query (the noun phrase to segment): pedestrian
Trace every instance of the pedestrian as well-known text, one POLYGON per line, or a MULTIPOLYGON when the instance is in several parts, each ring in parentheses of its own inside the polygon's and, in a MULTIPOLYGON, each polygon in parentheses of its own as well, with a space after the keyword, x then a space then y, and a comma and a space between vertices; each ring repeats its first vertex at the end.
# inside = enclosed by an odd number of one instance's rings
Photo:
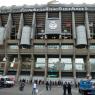
POLYGON ((51 91, 52 85, 52 81, 50 81, 49 84, 49 88, 51 91))
POLYGON ((46 85, 46 89, 48 92, 49 83, 47 80, 46 85))
POLYGON ((35 81, 34 82, 32 85, 32 95, 36 95, 36 93, 37 85, 35 81))
POLYGON ((68 91, 68 95, 72 95, 71 89, 71 85, 68 81, 67 87, 68 91))
POLYGON ((63 85, 63 95, 66 95, 67 83, 66 81, 63 85))

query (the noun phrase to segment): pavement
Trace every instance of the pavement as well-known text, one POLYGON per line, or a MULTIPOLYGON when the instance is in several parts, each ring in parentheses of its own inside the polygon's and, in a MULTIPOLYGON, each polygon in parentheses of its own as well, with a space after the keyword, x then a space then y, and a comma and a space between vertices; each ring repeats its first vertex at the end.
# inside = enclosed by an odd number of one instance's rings
MULTIPOLYGON (((0 88, 0 95, 32 95, 32 89, 31 85, 26 85, 23 91, 19 91, 19 87, 17 84, 16 86, 9 88, 0 88)), ((39 91, 37 95, 63 95, 63 91, 62 87, 52 87, 52 89, 47 91, 46 92, 45 86, 38 86, 38 89, 39 91)), ((81 95, 78 93, 78 89, 77 88, 73 88, 72 91, 72 95, 81 95)), ((67 93, 67 95, 68 95, 68 94, 67 93)))

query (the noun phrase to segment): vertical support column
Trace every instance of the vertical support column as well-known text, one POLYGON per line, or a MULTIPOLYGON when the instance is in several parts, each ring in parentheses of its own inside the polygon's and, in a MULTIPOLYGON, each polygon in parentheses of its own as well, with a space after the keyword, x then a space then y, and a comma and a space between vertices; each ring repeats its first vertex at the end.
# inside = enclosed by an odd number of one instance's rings
MULTIPOLYGON (((87 47, 88 50, 87 55, 87 59, 86 63, 87 62, 86 66, 87 68, 86 67, 87 75, 91 75, 91 66, 89 61, 90 55, 89 47, 90 45, 90 37, 91 39, 90 35, 89 22, 88 16, 88 12, 86 10, 85 15, 85 21, 87 32, 88 45, 88 49, 87 47)), ((86 9, 86 8, 85 7, 85 9, 86 9)))
MULTIPOLYGON (((60 39, 59 46, 59 78, 61 81, 61 43, 62 37, 60 33, 59 38, 60 39)), ((59 13, 59 18, 61 23, 61 10, 59 13)))
POLYGON ((88 16, 88 12, 86 10, 85 15, 85 25, 87 32, 87 39, 90 39, 91 38, 90 35, 89 22, 88 16))
MULTIPOLYGON (((18 34, 17 35, 17 39, 22 39, 21 38, 21 35, 23 26, 24 24, 23 13, 21 13, 19 24, 18 34)), ((21 40, 19 40, 19 41, 20 41, 21 40)))
POLYGON ((4 73, 2 74, 6 75, 8 70, 8 62, 9 64, 8 60, 7 49, 7 41, 9 37, 10 39, 10 35, 12 26, 12 21, 11 12, 8 17, 8 19, 5 29, 5 36, 4 34, 5 38, 5 56, 6 60, 4 69, 4 73))
POLYGON ((59 40, 60 38, 59 49, 59 78, 61 81, 61 39, 62 41, 61 37, 62 38, 60 34, 59 40))
POLYGON ((31 67, 30 76, 30 80, 33 80, 34 72, 34 56, 35 55, 31 54, 31 67))
POLYGON ((32 39, 36 38, 35 37, 35 33, 36 25, 36 15, 34 11, 33 16, 32 25, 31 38, 32 39))
MULTIPOLYGON (((74 48, 74 50, 73 50, 72 71, 73 71, 74 82, 76 82, 76 68, 75 68, 75 64, 77 64, 75 63, 75 48, 74 48)), ((74 46, 75 47, 75 46, 74 46)))
POLYGON ((46 82, 47 81, 48 73, 48 58, 46 53, 45 55, 45 72, 44 81, 46 82))
MULTIPOLYGON (((46 82, 47 81, 48 73, 48 60, 47 51, 48 53, 47 46, 47 35, 45 35, 45 70, 44 81, 46 82)), ((46 17, 45 20, 46 18, 45 22, 48 18, 48 12, 46 12, 46 17)))
POLYGON ((11 13, 9 13, 8 19, 7 23, 5 27, 5 39, 10 38, 10 34, 12 29, 12 20, 11 13))
POLYGON ((21 70, 21 66, 22 60, 20 54, 20 42, 22 29, 24 22, 23 17, 23 13, 21 13, 19 24, 18 35, 17 34, 18 44, 18 48, 19 46, 18 51, 18 64, 16 76, 16 81, 18 81, 21 70))
POLYGON ((47 49, 48 49, 47 46, 47 35, 45 35, 45 70, 44 81, 46 82, 48 75, 48 62, 47 49))
POLYGON ((6 59, 4 69, 3 75, 6 75, 8 70, 8 59, 7 50, 7 46, 5 41, 5 57, 6 59))
POLYGON ((91 73, 91 65, 89 61, 90 57, 89 44, 89 40, 88 43, 88 47, 87 58, 86 63, 87 61, 86 68, 87 66, 86 70, 88 76, 89 75, 90 77, 91 73))
POLYGON ((21 70, 21 66, 22 60, 20 54, 18 54, 18 64, 16 76, 16 81, 18 81, 21 70))
POLYGON ((72 12, 72 27, 73 39, 76 39, 76 35, 75 26, 75 14, 73 10, 72 12))
POLYGON ((74 82, 76 82, 76 75, 75 62, 75 41, 76 37, 75 28, 75 14, 73 10, 72 13, 72 25, 73 37, 74 45, 73 50, 73 54, 72 67, 73 72, 74 82))

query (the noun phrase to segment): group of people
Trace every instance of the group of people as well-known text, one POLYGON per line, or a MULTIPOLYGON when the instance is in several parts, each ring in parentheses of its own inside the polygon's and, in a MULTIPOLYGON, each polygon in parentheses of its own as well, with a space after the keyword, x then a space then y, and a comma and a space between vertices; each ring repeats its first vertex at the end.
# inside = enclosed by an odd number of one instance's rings
POLYGON ((63 85, 63 95, 66 95, 66 92, 68 92, 68 95, 72 95, 71 89, 72 87, 69 81, 68 84, 66 81, 63 85))
MULTIPOLYGON (((63 87, 63 95, 67 95, 66 94, 68 91, 68 95, 72 95, 71 87, 72 88, 71 82, 65 82, 63 83, 62 83, 59 85, 63 87)), ((51 90, 52 86, 52 81, 47 81, 46 84, 46 88, 47 92, 49 90, 51 90)))
MULTIPOLYGON (((46 81, 45 83, 46 91, 51 90, 53 85, 54 87, 55 85, 59 86, 63 88, 63 95, 66 95, 68 92, 68 95, 72 95, 72 89, 71 91, 72 87, 72 82, 68 82, 56 81, 55 82, 50 80, 51 81, 46 81)), ((38 91, 37 85, 40 84, 41 80, 39 83, 36 79, 33 83, 32 81, 32 95, 37 95, 38 91)), ((23 87, 23 89, 25 85, 25 81, 24 78, 21 82, 20 87, 23 87)))

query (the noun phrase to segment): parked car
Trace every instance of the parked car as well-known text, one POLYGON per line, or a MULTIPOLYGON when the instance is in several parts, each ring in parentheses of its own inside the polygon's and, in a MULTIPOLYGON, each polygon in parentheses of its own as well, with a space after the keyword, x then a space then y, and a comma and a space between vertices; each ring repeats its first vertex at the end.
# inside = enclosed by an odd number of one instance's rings
POLYGON ((9 78, 5 77, 3 77, 0 79, 0 83, 1 87, 10 87, 14 86, 14 81, 9 78))

